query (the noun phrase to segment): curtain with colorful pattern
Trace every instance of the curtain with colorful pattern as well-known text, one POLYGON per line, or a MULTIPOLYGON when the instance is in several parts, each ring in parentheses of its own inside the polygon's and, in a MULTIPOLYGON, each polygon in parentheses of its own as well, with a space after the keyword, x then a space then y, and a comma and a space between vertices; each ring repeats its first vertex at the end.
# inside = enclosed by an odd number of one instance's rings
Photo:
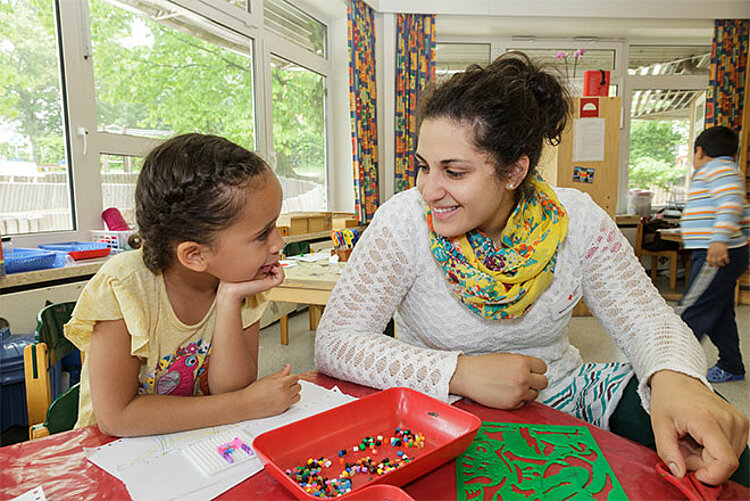
POLYGON ((706 128, 716 125, 723 125, 731 128, 739 134, 742 125, 743 103, 748 51, 748 41, 750 30, 750 20, 746 19, 725 20, 715 20, 715 26, 709 75, 709 85, 707 93, 706 119, 705 124, 706 128))
POLYGON ((417 113, 420 95, 429 81, 434 80, 435 70, 435 15, 398 14, 396 24, 395 129, 395 156, 394 189, 397 193, 415 186, 416 169, 415 154, 417 138, 417 113))
POLYGON ((350 0, 348 4, 348 39, 350 59, 349 68, 350 96, 350 110, 352 137, 354 186, 355 196, 355 210, 360 223, 370 222, 379 204, 378 179, 378 151, 377 136, 375 52, 375 35, 374 11, 361 0, 350 0))
MULTIPOLYGON (((744 172, 748 191, 748 198, 750 198, 750 163, 748 132, 743 130, 743 122, 746 129, 750 121, 742 115, 750 112, 744 105, 749 101, 744 97, 747 91, 750 69, 749 55, 750 19, 715 20, 715 25, 709 74, 705 126, 723 125, 732 129, 742 138, 740 146, 743 151, 739 156, 739 169, 744 172)), ((740 279, 740 302, 746 304, 750 303, 750 274, 746 273, 740 279)))

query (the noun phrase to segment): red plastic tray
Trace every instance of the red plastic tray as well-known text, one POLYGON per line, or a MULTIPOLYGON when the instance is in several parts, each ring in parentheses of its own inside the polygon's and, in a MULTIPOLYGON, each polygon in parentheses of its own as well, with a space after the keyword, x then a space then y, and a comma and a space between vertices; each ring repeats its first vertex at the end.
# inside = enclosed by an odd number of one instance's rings
POLYGON ((77 251, 72 251, 67 253, 75 260, 79 260, 106 256, 110 253, 111 249, 109 247, 101 249, 96 249, 77 251))
POLYGON ((403 485, 456 457, 469 446, 482 423, 478 417, 408 388, 391 388, 265 433, 254 439, 253 448, 265 464, 267 471, 297 498, 304 500, 321 499, 307 493, 285 474, 285 470, 304 464, 309 458, 325 457, 334 463, 323 476, 337 477, 344 467, 339 463, 338 450, 348 449, 345 461, 352 462, 372 454, 367 450, 355 454, 351 448, 367 436, 383 435, 385 441, 374 458, 395 458, 397 450, 404 450, 413 461, 383 475, 356 474, 352 479, 352 492, 337 499, 352 499, 362 488, 377 484, 403 485), (393 447, 386 443, 398 426, 425 435, 425 445, 423 449, 393 447))
POLYGON ((349 501, 416 501, 399 487, 387 484, 374 484, 352 492, 343 498, 349 501))

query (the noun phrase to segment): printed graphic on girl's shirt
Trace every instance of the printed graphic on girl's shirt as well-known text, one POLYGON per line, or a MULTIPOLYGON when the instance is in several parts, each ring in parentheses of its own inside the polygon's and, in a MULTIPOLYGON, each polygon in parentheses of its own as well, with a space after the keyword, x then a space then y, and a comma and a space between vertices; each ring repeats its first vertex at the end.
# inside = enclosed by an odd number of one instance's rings
POLYGON ((148 373, 139 390, 140 394, 154 394, 180 396, 192 396, 195 386, 196 379, 200 380, 200 387, 201 393, 208 394, 207 375, 210 343, 204 343, 202 339, 195 342, 190 343, 177 349, 175 353, 162 357, 159 361, 153 373, 148 373))

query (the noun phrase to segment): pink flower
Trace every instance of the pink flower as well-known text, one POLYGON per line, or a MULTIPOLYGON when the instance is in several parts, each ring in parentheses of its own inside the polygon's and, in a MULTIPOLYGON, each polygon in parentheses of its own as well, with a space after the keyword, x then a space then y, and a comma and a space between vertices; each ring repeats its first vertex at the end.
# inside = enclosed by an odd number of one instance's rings
POLYGON ((573 57, 576 59, 579 59, 585 54, 586 50, 585 48, 579 48, 573 53, 573 57))
POLYGON ((562 59, 566 59, 569 55, 569 54, 563 51, 557 51, 559 52, 555 55, 555 59, 562 60, 562 59))

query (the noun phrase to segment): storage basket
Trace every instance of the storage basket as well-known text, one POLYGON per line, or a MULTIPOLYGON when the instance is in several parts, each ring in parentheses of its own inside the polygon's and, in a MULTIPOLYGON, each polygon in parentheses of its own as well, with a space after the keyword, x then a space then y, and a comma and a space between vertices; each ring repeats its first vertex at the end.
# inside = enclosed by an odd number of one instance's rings
POLYGON ((116 231, 104 230, 91 230, 91 238, 93 242, 101 242, 106 244, 111 250, 118 252, 130 249, 127 243, 128 238, 137 232, 134 230, 116 231))
POLYGON ((54 267, 57 256, 55 252, 39 249, 15 248, 5 254, 5 267, 7 273, 13 273, 45 269, 54 267))
POLYGON ((111 249, 105 242, 81 242, 75 241, 60 243, 39 245, 40 248, 53 251, 67 253, 75 260, 92 258, 105 256, 109 254, 111 249))

